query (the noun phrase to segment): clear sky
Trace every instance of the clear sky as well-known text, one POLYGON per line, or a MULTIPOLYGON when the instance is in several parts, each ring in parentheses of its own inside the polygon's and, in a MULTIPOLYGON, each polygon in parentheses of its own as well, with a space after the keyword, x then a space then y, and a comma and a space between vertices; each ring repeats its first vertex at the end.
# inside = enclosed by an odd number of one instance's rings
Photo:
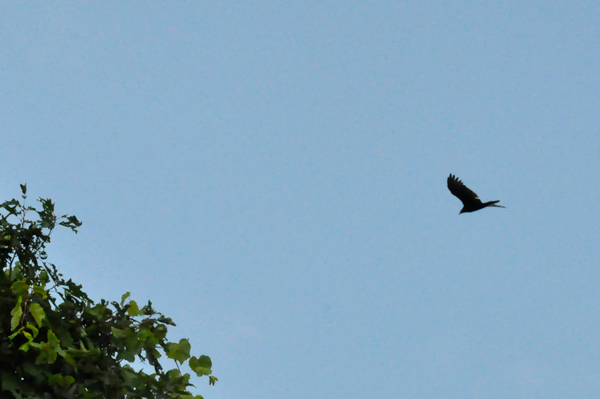
POLYGON ((76 214, 84 223, 78 235, 57 231, 50 248, 51 260, 95 298, 117 299, 128 290, 139 303, 148 300, 178 323, 171 338, 190 337, 194 353, 211 355, 218 384, 210 388, 206 379, 195 381, 205 398, 404 398, 427 399, 599 398, 600 394, 600 306, 599 205, 600 159, 600 3, 593 1, 341 1, 3 2, 0 17, 0 197, 4 200, 19 196, 19 183, 28 183, 31 198, 51 197, 60 213, 76 214), (493 208, 458 216, 462 204, 445 188, 448 174, 456 174, 484 200, 501 200, 507 209, 493 208))

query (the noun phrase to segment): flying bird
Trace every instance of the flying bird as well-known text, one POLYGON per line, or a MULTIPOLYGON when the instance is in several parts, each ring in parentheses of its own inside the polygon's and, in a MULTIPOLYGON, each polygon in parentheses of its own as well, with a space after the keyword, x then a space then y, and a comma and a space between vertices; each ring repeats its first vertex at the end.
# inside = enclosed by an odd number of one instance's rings
POLYGON ((499 200, 482 203, 477 194, 464 185, 462 181, 452 174, 450 174, 447 180, 448 190, 463 203, 463 207, 459 214, 476 211, 488 207, 496 207, 505 208, 504 206, 496 205, 499 201, 499 200))

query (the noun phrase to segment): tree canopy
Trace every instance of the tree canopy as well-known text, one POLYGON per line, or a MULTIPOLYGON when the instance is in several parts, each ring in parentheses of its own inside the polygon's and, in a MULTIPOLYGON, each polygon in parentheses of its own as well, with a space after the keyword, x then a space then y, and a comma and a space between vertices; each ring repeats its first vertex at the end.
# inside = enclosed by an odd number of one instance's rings
POLYGON ((191 345, 187 339, 169 343, 167 337, 168 326, 176 326, 172 320, 154 309, 150 301, 141 307, 126 293, 117 301, 100 300, 97 304, 83 291, 82 286, 64 277, 48 259, 46 248, 53 230, 58 224, 75 232, 82 224, 75 216, 65 215, 57 217, 54 212, 54 203, 49 199, 40 198, 38 208, 26 205, 27 193, 26 186, 21 184, 22 200, 11 199, 0 204, 0 371, 2 397, 11 394, 15 398, 81 398, 85 399, 124 398, 203 398, 189 392, 191 374, 181 372, 180 366, 187 364, 197 376, 207 376, 210 386, 218 380, 212 373, 212 362, 208 356, 191 356, 191 345), (154 372, 150 373, 134 368, 134 362, 143 364, 154 372), (167 370, 164 366, 164 356, 174 362, 174 368, 167 370))

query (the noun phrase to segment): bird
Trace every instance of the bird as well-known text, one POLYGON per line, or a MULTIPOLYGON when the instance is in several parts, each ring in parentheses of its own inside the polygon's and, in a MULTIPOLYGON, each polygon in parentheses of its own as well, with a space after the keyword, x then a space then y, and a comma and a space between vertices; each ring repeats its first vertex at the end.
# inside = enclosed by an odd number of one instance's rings
POLYGON ((463 203, 463 207, 459 213, 459 214, 477 211, 486 207, 494 207, 505 208, 503 205, 495 205, 499 202, 499 200, 482 203, 477 194, 464 185, 462 181, 454 175, 450 174, 447 180, 448 190, 463 203))

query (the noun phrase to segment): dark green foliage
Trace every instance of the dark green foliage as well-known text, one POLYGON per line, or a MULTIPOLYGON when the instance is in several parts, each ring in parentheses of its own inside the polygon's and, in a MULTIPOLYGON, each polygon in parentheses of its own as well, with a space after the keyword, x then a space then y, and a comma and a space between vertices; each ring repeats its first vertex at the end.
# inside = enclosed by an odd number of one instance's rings
POLYGON ((0 397, 29 398, 199 398, 188 391, 190 375, 181 372, 179 366, 185 363, 199 376, 208 376, 210 386, 218 380, 212 375, 210 358, 204 355, 199 358, 190 355, 191 347, 187 338, 175 343, 167 341, 168 326, 174 326, 173 321, 154 310, 150 301, 142 308, 125 293, 119 302, 102 300, 96 304, 83 292, 82 287, 71 280, 66 281, 53 264, 47 261, 46 246, 50 241, 50 235, 57 223, 76 232, 81 225, 75 216, 62 215, 59 219, 54 213, 54 205, 49 199, 39 199, 41 209, 24 205, 26 197, 26 186, 21 184, 22 202, 14 199, 0 204, 0 397), (176 368, 165 371, 159 360, 163 354, 172 359, 176 368), (136 361, 149 365, 153 373, 138 371, 128 363, 136 361))

